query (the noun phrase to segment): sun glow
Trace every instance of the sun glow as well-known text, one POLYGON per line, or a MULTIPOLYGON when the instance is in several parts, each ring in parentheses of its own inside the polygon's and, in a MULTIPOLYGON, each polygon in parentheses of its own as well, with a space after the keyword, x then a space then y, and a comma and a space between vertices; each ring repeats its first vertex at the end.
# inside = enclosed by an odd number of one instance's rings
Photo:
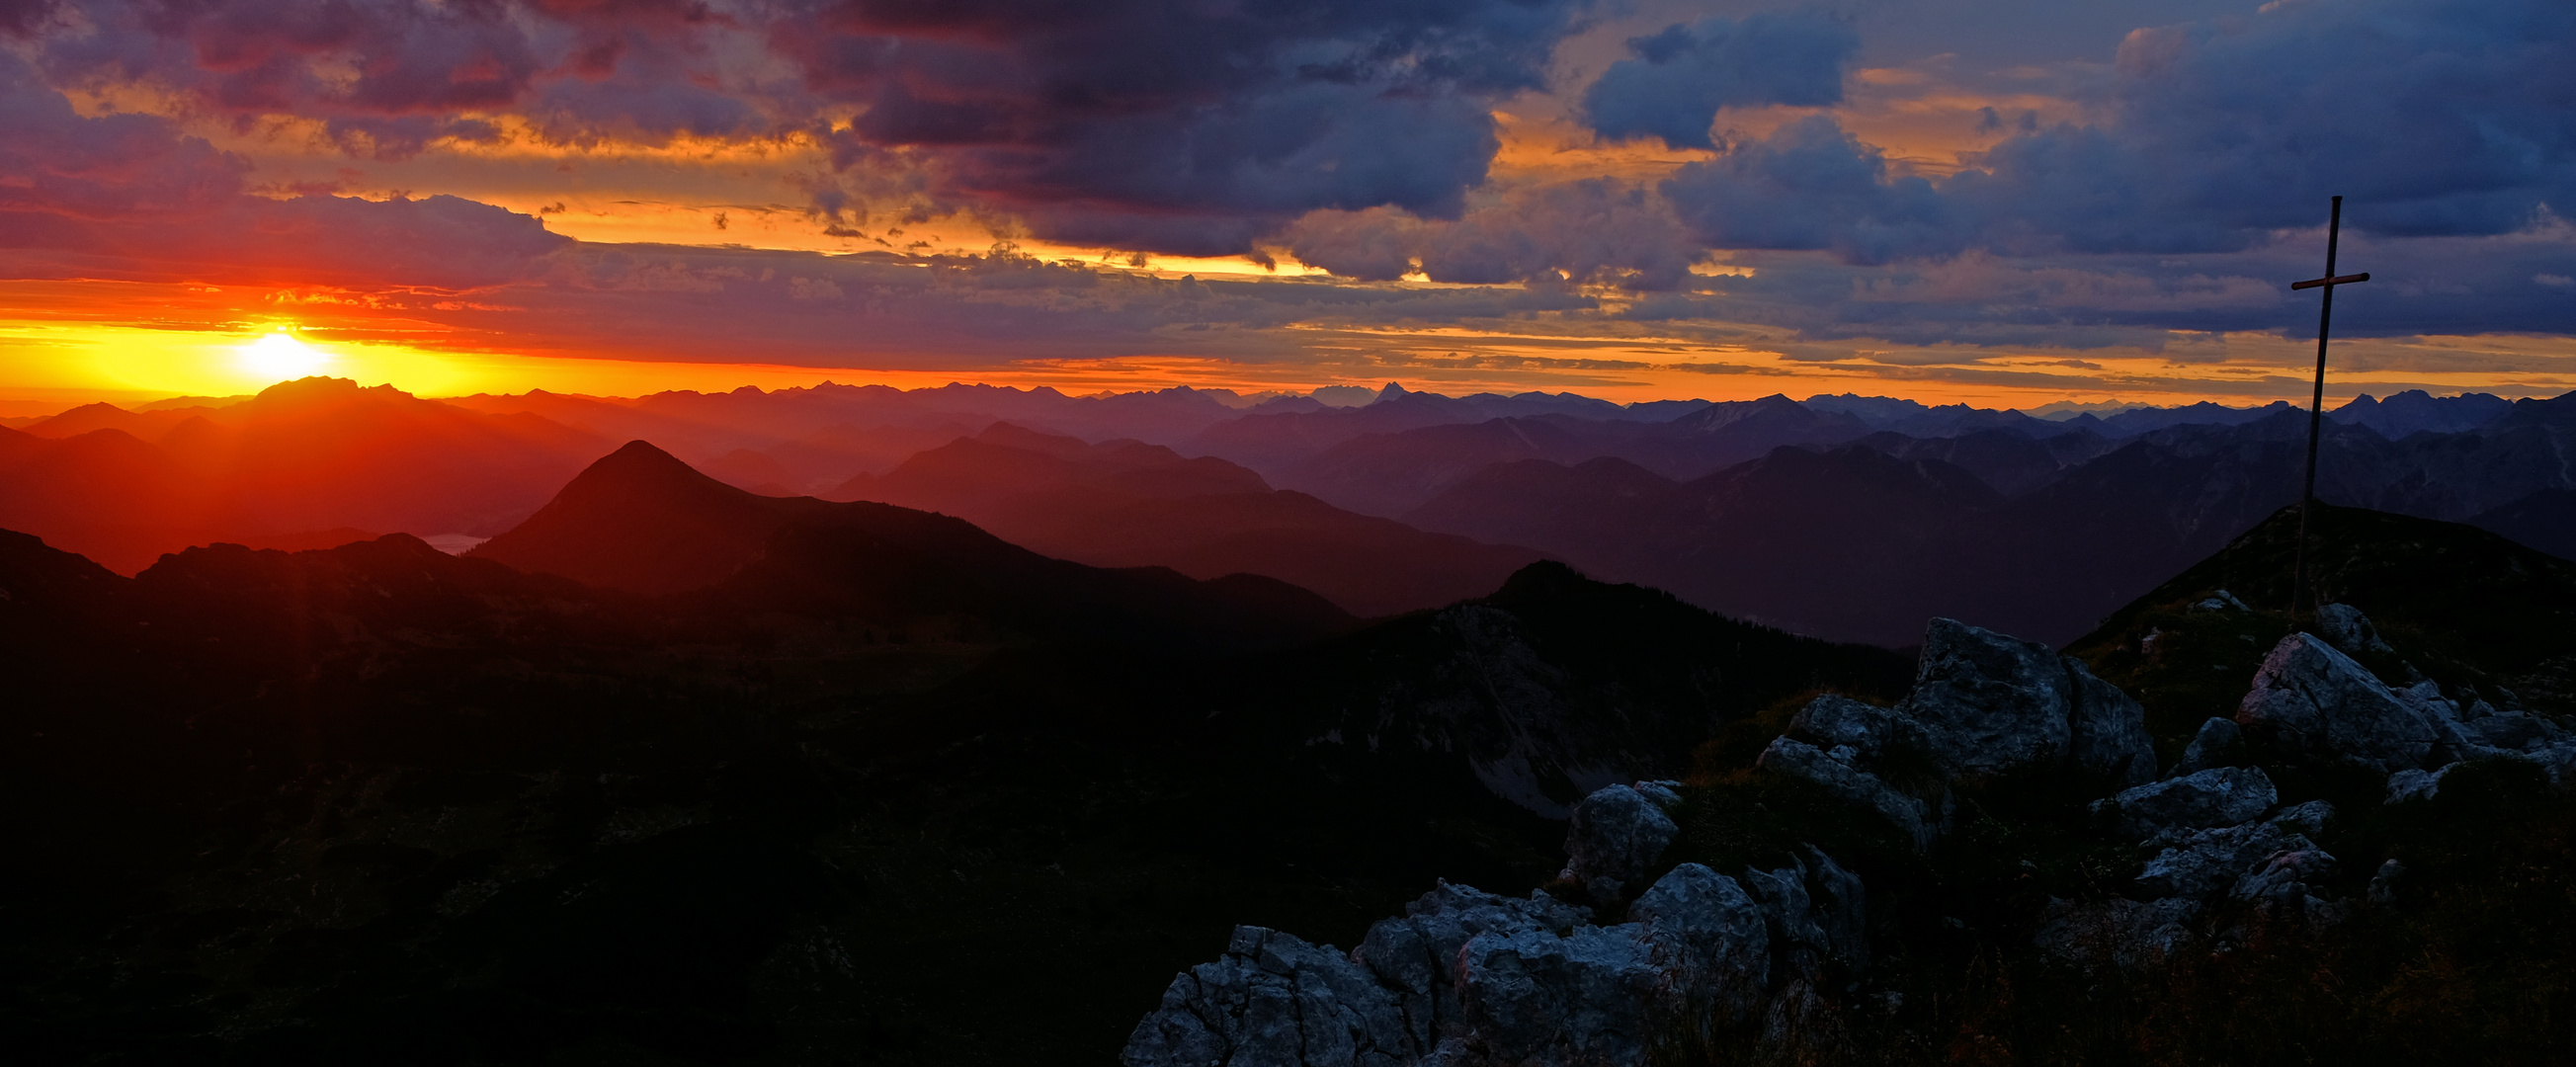
POLYGON ((308 345, 283 328, 241 346, 238 362, 243 371, 258 379, 273 380, 297 379, 319 373, 334 361, 332 353, 308 345))

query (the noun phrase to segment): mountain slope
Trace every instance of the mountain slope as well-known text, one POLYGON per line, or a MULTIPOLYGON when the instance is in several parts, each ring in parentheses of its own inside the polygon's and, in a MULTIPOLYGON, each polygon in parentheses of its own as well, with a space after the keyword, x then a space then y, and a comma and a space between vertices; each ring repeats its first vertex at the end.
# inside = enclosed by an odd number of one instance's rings
POLYGON ((475 547, 470 556, 649 596, 693 592, 699 601, 732 603, 745 610, 860 620, 891 627, 943 616, 994 623, 1023 636, 1045 636, 1136 644, 1275 645, 1320 636, 1347 627, 1351 618, 1314 594, 1271 579, 1235 574, 1203 582, 1157 567, 1105 570, 1041 556, 957 518, 886 504, 758 496, 711 479, 646 442, 636 441, 591 465, 525 523, 475 547))
POLYGON ((856 477, 833 493, 959 515, 1009 541, 1049 555, 1104 567, 1167 566, 1200 579, 1254 573, 1313 590, 1358 615, 1374 616, 1443 605, 1484 594, 1540 555, 1527 549, 1423 532, 1398 522, 1354 514, 1301 493, 1274 491, 1254 472, 1215 457, 1184 459, 1170 449, 1133 442, 1087 444, 1071 437, 1036 433, 1005 423, 914 457, 882 477, 856 477))

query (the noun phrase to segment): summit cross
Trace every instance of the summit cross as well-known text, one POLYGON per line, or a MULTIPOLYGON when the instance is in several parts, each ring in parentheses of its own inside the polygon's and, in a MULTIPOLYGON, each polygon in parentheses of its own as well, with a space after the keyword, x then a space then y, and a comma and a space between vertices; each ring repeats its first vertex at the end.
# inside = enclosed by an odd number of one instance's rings
POLYGON ((2306 578, 2304 562, 2309 516, 2313 508, 2329 330, 2335 286, 2370 281, 2368 272, 2339 276, 2335 274, 2342 196, 2331 197, 2328 244, 2324 274, 2320 277, 2291 283, 2292 291, 2316 288, 2323 289, 2304 483, 2290 603, 2290 614, 2295 625, 2306 578))

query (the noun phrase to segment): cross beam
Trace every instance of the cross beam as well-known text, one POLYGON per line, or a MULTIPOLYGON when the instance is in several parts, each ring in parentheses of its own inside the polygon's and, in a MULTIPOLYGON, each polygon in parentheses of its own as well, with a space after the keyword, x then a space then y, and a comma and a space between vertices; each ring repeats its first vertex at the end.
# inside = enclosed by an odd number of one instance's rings
POLYGON ((2342 196, 2335 196, 2331 198, 2328 246, 2324 275, 2318 278, 2291 283, 2292 291, 2316 288, 2323 289, 2304 484, 2290 603, 2290 614, 2295 625, 2306 580, 2304 561, 2309 516, 2313 506, 2321 421, 2322 402, 2333 294, 2337 286, 2369 281, 2368 272, 2339 276, 2335 274, 2342 196))

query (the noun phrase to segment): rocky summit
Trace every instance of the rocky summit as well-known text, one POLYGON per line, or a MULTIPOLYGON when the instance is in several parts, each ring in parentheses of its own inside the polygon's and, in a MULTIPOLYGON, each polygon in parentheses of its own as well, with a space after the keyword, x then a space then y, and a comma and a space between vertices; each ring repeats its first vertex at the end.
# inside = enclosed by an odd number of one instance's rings
POLYGON ((1806 701, 1748 771, 1731 778, 1608 785, 1572 809, 1561 877, 1523 899, 1442 883, 1345 952, 1258 927, 1238 927, 1223 957, 1178 975, 1123 1052, 1125 1067, 1608 1065, 1717 1061, 1816 1062, 1844 1059, 1857 1035, 1873 1034, 1883 1050, 1904 1046, 1906 962, 1964 926, 1957 918, 1908 923, 1923 872, 1961 871, 1994 843, 1999 811, 2024 796, 2080 794, 2080 834, 2128 861, 2093 871, 2090 894, 2056 897, 2012 922, 2022 953, 2085 982, 2221 964, 2248 942, 2318 937, 2400 912, 2406 866, 2390 858, 2360 887, 2321 843, 2346 819, 2385 820, 2281 787, 2266 766, 2301 783, 2364 774, 2385 778, 2388 810, 2415 811, 2467 767, 2525 767, 2559 784, 2576 761, 2576 740, 2550 719, 2426 679, 2401 659, 2385 679, 2337 646, 2385 659, 2394 653, 2357 608, 2329 604, 2316 633, 2292 632, 2261 662, 2233 718, 2207 721, 2173 762, 2160 766, 2139 704, 2068 656, 1948 619, 1931 623, 1914 689, 1888 708, 1829 693, 1806 701), (1692 857, 1699 844, 1733 834, 1717 796, 1741 781, 1805 790, 1855 819, 1758 860, 1719 867, 1692 857), (1914 879, 1855 873, 1909 869, 1871 852, 1870 840, 1892 841, 1921 862, 1914 879))

